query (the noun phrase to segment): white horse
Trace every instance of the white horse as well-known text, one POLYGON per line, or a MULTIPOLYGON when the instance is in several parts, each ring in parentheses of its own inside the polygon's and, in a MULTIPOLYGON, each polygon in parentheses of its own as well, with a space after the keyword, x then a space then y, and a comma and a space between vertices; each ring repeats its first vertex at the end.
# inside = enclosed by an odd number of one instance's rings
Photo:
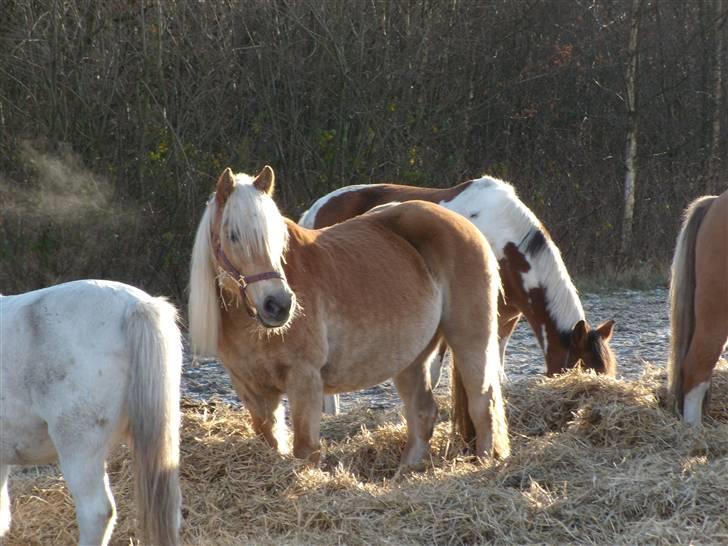
POLYGON ((111 281, 78 281, 13 296, 0 297, 0 489, 0 537, 11 527, 8 482, 10 466, 45 464, 58 460, 75 504, 81 544, 108 544, 115 521, 115 507, 104 462, 112 446, 127 438, 133 447, 137 513, 142 541, 157 545, 178 543, 181 498, 178 476, 179 444, 179 388, 182 357, 181 339, 175 308, 162 298, 154 298, 139 289, 111 281))

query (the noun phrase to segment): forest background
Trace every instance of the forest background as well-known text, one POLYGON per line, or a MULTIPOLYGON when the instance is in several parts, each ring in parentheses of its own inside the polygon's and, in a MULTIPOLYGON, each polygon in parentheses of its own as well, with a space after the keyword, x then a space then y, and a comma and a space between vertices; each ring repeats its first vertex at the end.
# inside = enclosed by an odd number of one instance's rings
POLYGON ((0 0, 0 292, 17 293, 76 278, 114 278, 184 302, 193 234, 217 177, 225 166, 252 174, 268 163, 277 171, 277 200, 283 212, 295 219, 318 197, 345 184, 388 181, 430 186, 448 186, 485 173, 513 182, 522 199, 548 227, 573 275, 604 277, 627 271, 666 272, 684 207, 696 196, 726 189, 725 40, 728 5, 722 0, 308 0, 182 1, 0 0), (631 168, 635 177, 633 225, 624 225, 630 133, 637 145, 631 168))

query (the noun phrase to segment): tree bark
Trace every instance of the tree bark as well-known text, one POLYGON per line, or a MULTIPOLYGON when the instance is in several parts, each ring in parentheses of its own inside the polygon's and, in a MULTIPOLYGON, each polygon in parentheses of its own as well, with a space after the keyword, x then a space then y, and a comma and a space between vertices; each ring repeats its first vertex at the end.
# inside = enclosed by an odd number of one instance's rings
POLYGON ((714 0, 715 11, 714 16, 714 61, 712 73, 712 94, 713 104, 712 129, 710 153, 706 189, 706 194, 715 194, 719 188, 719 178, 721 159, 720 143, 722 98, 722 67, 723 33, 721 22, 723 17, 723 0, 714 0))
POLYGON ((633 221, 635 200, 638 118, 636 102, 636 77, 638 54, 638 41, 641 13, 642 0, 633 0, 631 15, 631 21, 628 53, 627 80, 628 128, 625 159, 626 171, 624 189, 624 208, 622 225, 620 252, 624 258, 630 250, 632 242, 633 221))

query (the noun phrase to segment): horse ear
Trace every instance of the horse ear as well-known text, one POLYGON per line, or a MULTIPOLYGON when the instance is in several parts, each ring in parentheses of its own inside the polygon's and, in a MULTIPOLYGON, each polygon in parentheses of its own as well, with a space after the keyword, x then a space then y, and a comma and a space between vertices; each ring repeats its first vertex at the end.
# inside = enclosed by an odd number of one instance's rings
POLYGON ((226 168, 220 176, 216 186, 216 200, 219 206, 223 206, 225 204, 233 190, 234 186, 234 176, 230 168, 226 168))
POLYGON ((589 327, 585 320, 581 318, 575 325, 572 330, 571 338, 571 342, 572 346, 580 348, 585 347, 588 340, 588 335, 589 327))
POLYGON ((615 322, 614 320, 607 320, 600 325, 595 329, 599 334, 605 341, 609 341, 611 339, 615 322))
POLYGON ((274 188, 275 176, 273 169, 267 164, 256 177, 253 183, 254 186, 257 190, 272 196, 274 188))

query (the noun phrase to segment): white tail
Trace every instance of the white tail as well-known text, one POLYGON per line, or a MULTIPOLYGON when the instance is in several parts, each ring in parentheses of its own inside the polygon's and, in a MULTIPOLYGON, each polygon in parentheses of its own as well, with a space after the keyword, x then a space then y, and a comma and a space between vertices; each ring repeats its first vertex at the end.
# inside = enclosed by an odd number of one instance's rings
POLYGON ((155 298, 137 303, 128 310, 125 333, 131 357, 131 368, 127 402, 130 429, 132 438, 137 514, 143 543, 158 545, 178 545, 181 520, 181 497, 178 474, 180 410, 179 406, 182 357, 181 335, 176 323, 177 317, 176 309, 163 298, 155 298))
POLYGON ((706 196, 696 200, 686 209, 684 222, 678 236, 672 264, 670 288, 670 305, 671 341, 668 368, 668 389, 676 409, 681 413, 684 395, 682 385, 682 363, 687 353, 694 329, 695 253, 697 235, 703 219, 715 196, 706 196))

